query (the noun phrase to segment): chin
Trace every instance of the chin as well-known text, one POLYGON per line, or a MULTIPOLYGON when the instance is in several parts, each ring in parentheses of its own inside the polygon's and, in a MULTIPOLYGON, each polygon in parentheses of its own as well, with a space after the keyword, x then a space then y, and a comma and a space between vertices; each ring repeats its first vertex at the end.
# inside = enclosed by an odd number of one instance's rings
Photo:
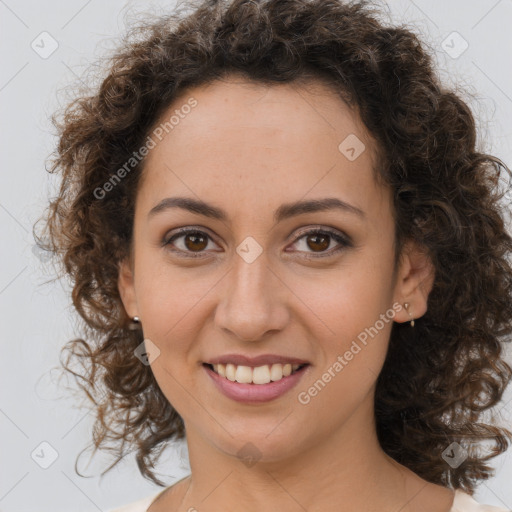
POLYGON ((234 424, 230 424, 229 432, 233 437, 221 429, 222 438, 210 439, 210 443, 214 445, 221 451, 227 455, 232 456, 247 462, 247 466, 256 462, 263 463, 270 463, 294 457, 302 452, 304 448, 298 436, 300 432, 294 432, 286 428, 286 422, 280 418, 271 422, 263 422, 256 428, 253 423, 252 427, 248 426, 245 420, 239 430, 233 431, 234 424), (290 439, 294 439, 294 445, 290 444, 290 439))

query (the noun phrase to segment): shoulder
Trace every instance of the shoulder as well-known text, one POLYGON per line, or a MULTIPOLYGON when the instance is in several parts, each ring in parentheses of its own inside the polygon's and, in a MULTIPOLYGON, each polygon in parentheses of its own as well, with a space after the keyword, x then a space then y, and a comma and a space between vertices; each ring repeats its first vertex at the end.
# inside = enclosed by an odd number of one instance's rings
POLYGON ((163 491, 158 491, 158 492, 126 505, 107 511, 108 512, 147 512, 148 508, 156 499, 163 491))
POLYGON ((455 494, 454 501, 450 512, 510 512, 511 509, 488 505, 480 504, 470 495, 459 489, 456 489, 455 494))
POLYGON ((150 495, 136 501, 114 509, 109 510, 106 512, 147 512, 149 508, 159 497, 165 493, 176 489, 190 477, 186 476, 179 480, 168 487, 157 491, 150 495))

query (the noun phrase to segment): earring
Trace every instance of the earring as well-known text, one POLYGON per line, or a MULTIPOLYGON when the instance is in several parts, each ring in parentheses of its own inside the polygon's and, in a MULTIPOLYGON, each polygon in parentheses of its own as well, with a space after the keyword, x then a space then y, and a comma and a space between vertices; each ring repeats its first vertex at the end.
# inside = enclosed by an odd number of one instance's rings
POLYGON ((133 318, 132 316, 132 323, 130 323, 128 327, 129 327, 130 330, 136 330, 140 328, 140 319, 138 316, 134 316, 133 318))
POLYGON ((414 319, 410 313, 409 310, 409 303, 404 303, 404 306, 408 313, 411 318, 410 324, 412 328, 413 326, 414 328, 415 323, 414 319))

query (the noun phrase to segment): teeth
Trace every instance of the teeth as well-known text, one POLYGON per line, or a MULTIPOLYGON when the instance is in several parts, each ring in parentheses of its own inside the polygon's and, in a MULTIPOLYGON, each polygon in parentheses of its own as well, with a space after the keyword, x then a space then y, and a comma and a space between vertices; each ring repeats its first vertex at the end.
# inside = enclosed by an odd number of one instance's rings
POLYGON ((280 380, 284 377, 288 376, 299 368, 300 364, 280 364, 266 365, 258 367, 240 366, 229 363, 227 364, 214 364, 213 368, 215 372, 231 381, 235 381, 241 383, 266 384, 271 382, 280 380))
POLYGON ((226 369, 225 365, 221 364, 216 364, 212 366, 214 367, 214 369, 217 373, 223 377, 226 377, 226 369))
POLYGON ((252 369, 246 366, 237 366, 235 374, 235 380, 240 383, 251 383, 252 381, 252 369))
POLYGON ((235 365, 231 364, 227 364, 225 369, 226 377, 227 378, 231 381, 235 381, 236 368, 235 365))
POLYGON ((255 367, 252 371, 252 378, 251 382, 255 384, 265 384, 271 382, 271 373, 268 365, 259 367, 255 367))

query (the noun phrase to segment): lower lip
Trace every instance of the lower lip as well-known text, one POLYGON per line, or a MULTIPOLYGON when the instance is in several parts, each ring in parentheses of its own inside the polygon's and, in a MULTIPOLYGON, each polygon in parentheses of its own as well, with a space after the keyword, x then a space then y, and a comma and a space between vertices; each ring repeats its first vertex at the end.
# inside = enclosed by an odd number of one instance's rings
POLYGON ((294 373, 277 381, 264 384, 252 384, 233 382, 226 378, 219 375, 206 365, 202 366, 221 392, 227 397, 239 402, 246 403, 256 403, 267 402, 275 399, 281 396, 298 384, 303 375, 310 365, 309 364, 294 373))

